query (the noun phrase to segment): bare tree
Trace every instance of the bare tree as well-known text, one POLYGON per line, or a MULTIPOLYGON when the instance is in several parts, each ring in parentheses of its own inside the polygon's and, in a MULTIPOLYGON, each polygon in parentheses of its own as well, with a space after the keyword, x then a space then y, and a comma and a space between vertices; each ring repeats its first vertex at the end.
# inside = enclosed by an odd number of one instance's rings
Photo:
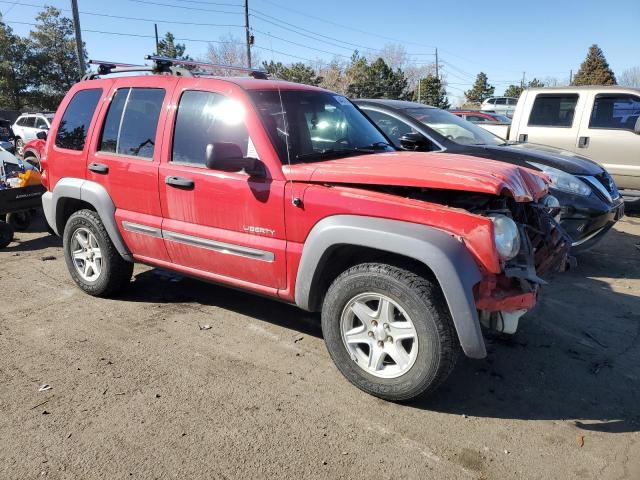
MULTIPOLYGON (((209 43, 205 61, 212 63, 242 67, 246 65, 246 47, 244 41, 231 34, 220 36, 218 43, 209 43)), ((237 75, 237 71, 222 69, 216 69, 212 72, 216 75, 237 75)), ((254 49, 252 52, 252 62, 256 65, 260 65, 260 56, 254 49)))
POLYGON ((636 88, 640 88, 640 66, 635 66, 637 67, 632 67, 625 70, 621 75, 619 79, 619 84, 623 86, 636 88))

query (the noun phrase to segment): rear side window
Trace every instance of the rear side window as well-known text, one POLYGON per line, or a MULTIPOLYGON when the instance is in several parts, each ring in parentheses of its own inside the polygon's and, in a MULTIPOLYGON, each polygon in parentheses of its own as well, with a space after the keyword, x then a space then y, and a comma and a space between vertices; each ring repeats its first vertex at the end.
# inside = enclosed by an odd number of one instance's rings
POLYGON ((99 150, 104 152, 150 159, 153 157, 158 121, 165 95, 165 89, 145 88, 124 88, 116 91, 109 108, 103 128, 99 150))
POLYGON ((88 129, 90 124, 98 102, 102 94, 102 89, 88 89, 77 92, 69 103, 58 128, 55 141, 55 145, 60 148, 80 151, 84 149, 88 129))
POLYGON ((597 95, 595 99, 589 126, 591 128, 618 129, 633 130, 640 116, 640 97, 632 95, 625 94, 611 95, 606 94, 604 95, 597 95))
POLYGON ((563 127, 571 127, 573 123, 575 109, 579 96, 576 94, 541 94, 536 96, 529 119, 528 126, 563 127))
POLYGON ((172 154, 172 161, 196 165, 206 165, 206 149, 208 144, 219 143, 232 143, 238 146, 245 157, 249 154, 254 157, 258 156, 251 142, 244 120, 244 108, 240 103, 217 93, 200 91, 187 91, 182 94, 179 105, 175 124, 172 154))
POLYGON ((44 118, 37 117, 39 118, 36 119, 35 127, 39 129, 47 129, 48 127, 48 126, 44 118))
POLYGON ((499 98, 495 100, 495 104, 498 105, 506 105, 507 103, 507 99, 505 98, 499 98))

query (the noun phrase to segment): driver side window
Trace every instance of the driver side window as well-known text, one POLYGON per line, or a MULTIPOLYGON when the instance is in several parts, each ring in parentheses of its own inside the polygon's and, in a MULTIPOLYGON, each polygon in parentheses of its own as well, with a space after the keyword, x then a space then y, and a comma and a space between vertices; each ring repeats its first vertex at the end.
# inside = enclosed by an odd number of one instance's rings
POLYGON ((400 148, 400 138, 407 133, 416 132, 411 126, 400 120, 390 115, 375 110, 363 109, 366 114, 383 132, 393 143, 396 148, 400 148))

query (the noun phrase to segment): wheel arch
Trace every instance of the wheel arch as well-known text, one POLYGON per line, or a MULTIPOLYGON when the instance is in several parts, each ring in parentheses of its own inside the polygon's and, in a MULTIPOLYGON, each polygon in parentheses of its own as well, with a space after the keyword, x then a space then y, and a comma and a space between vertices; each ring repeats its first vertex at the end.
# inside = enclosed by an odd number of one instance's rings
POLYGON ((482 279, 478 267, 464 244, 446 232, 428 226, 387 219, 349 215, 338 215, 323 219, 315 225, 306 239, 296 279, 295 298, 297 306, 310 311, 318 311, 329 282, 345 264, 347 269, 361 260, 372 261, 387 261, 392 264, 403 267, 425 276, 433 276, 444 295, 462 348, 466 355, 473 358, 482 358, 487 355, 475 305, 473 287, 482 279), (339 255, 349 260, 343 262, 339 255))
POLYGON ((62 178, 56 185, 53 191, 45 193, 42 198, 43 208, 47 222, 57 235, 61 235, 68 219, 74 212, 87 208, 97 212, 110 238, 119 254, 127 261, 134 260, 117 227, 115 216, 115 206, 106 189, 97 183, 81 179, 69 178, 62 178))

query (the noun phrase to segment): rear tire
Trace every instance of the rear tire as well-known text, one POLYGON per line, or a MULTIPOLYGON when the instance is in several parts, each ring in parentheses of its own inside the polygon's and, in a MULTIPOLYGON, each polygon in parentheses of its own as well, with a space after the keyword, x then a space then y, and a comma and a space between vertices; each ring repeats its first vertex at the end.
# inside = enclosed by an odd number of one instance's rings
POLYGON ((12 242, 14 235, 14 230, 12 226, 7 223, 0 221, 0 248, 4 248, 8 246, 12 242))
POLYGON ((331 285, 325 297, 322 312, 322 330, 329 354, 338 368, 348 380, 363 391, 386 400, 404 401, 433 392, 448 376, 454 367, 460 350, 458 339, 446 302, 438 284, 404 269, 384 264, 368 263, 354 266, 340 275, 331 285))
POLYGON ((23 231, 27 230, 30 225, 32 220, 32 214, 28 211, 21 211, 19 212, 13 212, 6 215, 6 223, 12 226, 14 230, 19 231, 23 231))
POLYGON ((23 160, 32 166, 37 169, 38 172, 41 172, 41 165, 39 159, 36 155, 32 154, 29 154, 25 157, 23 157, 23 160))
POLYGON ((66 263, 71 276, 75 283, 85 292, 93 296, 106 297, 114 295, 129 284, 133 271, 134 264, 124 260, 114 246, 98 214, 94 211, 85 209, 75 212, 68 220, 65 227, 63 237, 63 245, 66 263))

